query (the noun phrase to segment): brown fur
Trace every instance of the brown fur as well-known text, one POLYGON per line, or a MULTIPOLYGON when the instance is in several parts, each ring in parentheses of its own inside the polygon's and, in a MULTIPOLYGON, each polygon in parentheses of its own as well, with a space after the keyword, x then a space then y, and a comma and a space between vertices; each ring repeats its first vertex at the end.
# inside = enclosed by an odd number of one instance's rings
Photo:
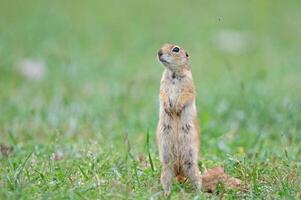
POLYGON ((178 180, 185 180, 187 176, 194 189, 200 189, 201 181, 199 174, 199 170, 197 165, 199 150, 199 127, 195 103, 195 89, 190 68, 188 65, 188 56, 184 49, 172 44, 165 44, 158 53, 159 60, 161 61, 165 68, 161 79, 159 99, 160 101, 160 117, 157 130, 157 140, 162 167, 161 180, 165 195, 169 194, 171 189, 171 185, 173 178, 177 177, 178 180), (172 52, 175 47, 179 48, 179 52, 172 52))

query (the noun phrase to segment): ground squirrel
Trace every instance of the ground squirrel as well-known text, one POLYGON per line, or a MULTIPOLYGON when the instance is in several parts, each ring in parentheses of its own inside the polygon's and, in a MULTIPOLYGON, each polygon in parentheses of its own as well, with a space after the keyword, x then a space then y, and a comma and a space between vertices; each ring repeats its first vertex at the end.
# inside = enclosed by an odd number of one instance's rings
POLYGON ((165 44, 158 52, 158 59, 163 64, 165 69, 163 73, 160 85, 160 90, 159 99, 160 103, 159 120, 157 128, 157 141, 159 150, 160 160, 162 164, 161 181, 165 195, 169 194, 171 190, 172 179, 176 176, 178 180, 187 177, 195 190, 199 189, 201 185, 201 181, 199 173, 198 163, 199 147, 199 127, 195 102, 195 87, 193 82, 191 70, 188 64, 189 56, 185 50, 177 45, 169 44, 165 44))
POLYGON ((246 188, 239 179, 227 175, 222 167, 216 167, 208 170, 201 176, 199 172, 198 163, 200 136, 200 130, 197 116, 197 112, 195 102, 195 87, 193 82, 191 70, 188 64, 189 56, 185 50, 177 45, 169 44, 164 44, 158 52, 159 61, 163 64, 165 69, 163 73, 160 85, 160 92, 159 97, 160 103, 159 120, 157 128, 157 141, 159 150, 160 160, 162 164, 161 182, 166 196, 170 194, 172 181, 175 176, 179 182, 188 178, 194 189, 199 190, 202 184, 202 190, 206 192, 213 192, 216 188, 219 182, 223 183, 226 188, 233 189, 246 190, 246 188))

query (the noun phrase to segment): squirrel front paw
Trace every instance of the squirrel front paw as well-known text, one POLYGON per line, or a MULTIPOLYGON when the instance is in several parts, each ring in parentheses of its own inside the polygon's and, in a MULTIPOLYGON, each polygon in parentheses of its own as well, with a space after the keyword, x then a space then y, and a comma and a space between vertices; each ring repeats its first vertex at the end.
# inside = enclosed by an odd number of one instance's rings
POLYGON ((165 113, 169 115, 170 117, 173 111, 173 108, 171 102, 164 102, 163 105, 165 113))
POLYGON ((184 107, 185 106, 179 103, 178 102, 175 106, 175 111, 177 115, 180 115, 184 107))

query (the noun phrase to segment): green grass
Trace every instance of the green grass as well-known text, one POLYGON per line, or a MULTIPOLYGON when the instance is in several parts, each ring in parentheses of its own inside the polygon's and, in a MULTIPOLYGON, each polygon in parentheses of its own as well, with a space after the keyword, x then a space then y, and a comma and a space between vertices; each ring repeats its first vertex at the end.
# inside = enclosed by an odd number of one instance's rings
MULTIPOLYGON (((160 182, 160 165, 155 139, 155 130, 158 117, 158 90, 162 68, 156 59, 156 52, 163 43, 169 42, 176 43, 186 48, 190 55, 194 79, 197 89, 197 105, 202 132, 201 139, 200 166, 201 170, 219 165, 223 166, 229 174, 239 178, 251 186, 247 193, 221 190, 220 195, 226 199, 301 199, 301 56, 301 4, 299 0, 251 1, 158 1, 66 1, 15 1, 1 0, 0 7, 0 143, 14 148, 7 156, 0 154, 0 199, 163 199, 160 182), (247 33, 251 39, 246 51, 230 53, 218 49, 214 38, 224 29, 247 33), (40 80, 31 80, 19 73, 18 63, 25 59, 40 59, 48 66, 46 76, 40 80), (153 170, 150 164, 149 158, 153 159, 153 170)), ((171 199, 219 199, 219 194, 192 193, 189 184, 181 185, 174 183, 171 199)))

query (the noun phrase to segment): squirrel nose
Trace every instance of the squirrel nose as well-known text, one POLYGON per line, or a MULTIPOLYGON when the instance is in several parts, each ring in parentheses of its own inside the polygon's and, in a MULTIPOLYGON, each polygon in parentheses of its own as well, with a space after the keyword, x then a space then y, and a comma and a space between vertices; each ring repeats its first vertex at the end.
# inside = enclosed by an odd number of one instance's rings
POLYGON ((163 54, 162 50, 159 50, 158 52, 158 56, 161 57, 163 54))

